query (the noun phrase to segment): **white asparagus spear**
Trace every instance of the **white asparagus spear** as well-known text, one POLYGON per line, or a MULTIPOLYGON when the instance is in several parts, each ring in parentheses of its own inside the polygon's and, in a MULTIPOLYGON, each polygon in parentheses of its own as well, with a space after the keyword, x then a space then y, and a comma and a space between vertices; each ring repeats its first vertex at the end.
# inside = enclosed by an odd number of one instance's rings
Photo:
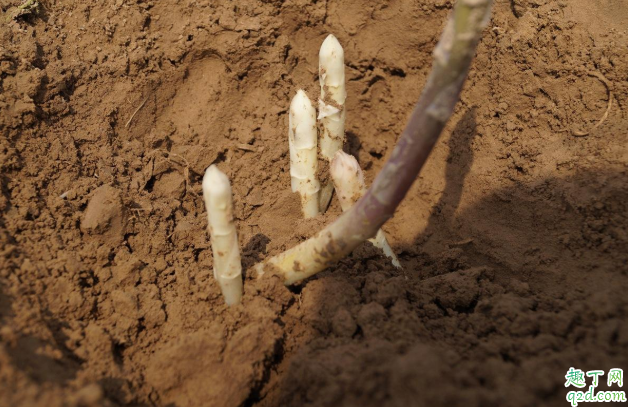
MULTIPOLYGON (((363 173, 356 159, 351 155, 347 154, 342 151, 337 151, 331 163, 330 171, 334 186, 342 208, 343 212, 348 210, 366 193, 366 187, 363 173)), ((401 266, 395 254, 389 244, 383 231, 379 229, 375 237, 368 240, 375 246, 381 249, 386 256, 390 258, 392 263, 395 267, 400 268, 401 266)))
POLYGON ((317 144, 316 111, 306 93, 302 90, 298 90, 290 105, 289 124, 290 171, 292 191, 300 194, 304 218, 316 217, 319 213, 319 196, 320 184, 316 175, 318 167, 317 154, 317 144))
POLYGON ((435 55, 433 66, 424 89, 398 142, 390 157, 364 196, 334 221, 310 238, 283 252, 265 259, 254 267, 260 277, 268 270, 283 277, 285 285, 294 284, 324 270, 350 253, 365 240, 374 235, 390 217, 403 199, 429 156, 458 101, 477 47, 486 26, 490 19, 492 0, 458 0, 449 19, 454 22, 448 25, 439 42, 442 51, 435 55))
MULTIPOLYGON (((318 118, 321 124, 320 147, 321 156, 330 163, 337 151, 342 150, 345 139, 345 103, 346 97, 345 78, 344 51, 336 37, 330 34, 326 38, 321 46, 319 54, 319 79, 321 90, 321 96, 319 100, 319 113, 318 118)), ((333 186, 331 182, 321 188, 320 201, 321 212, 326 210, 332 197, 333 186)))
POLYGON ((214 276, 218 282, 227 305, 232 305, 240 303, 243 291, 242 270, 239 246, 236 229, 233 219, 233 208, 231 187, 227 176, 218 169, 216 165, 212 165, 206 170, 202 184, 203 194, 208 216, 209 228, 213 254, 214 276))
POLYGON ((343 49, 336 37, 330 34, 324 41, 319 51, 319 79, 321 90, 321 97, 319 101, 319 113, 318 118, 321 122, 322 130, 320 145, 321 154, 327 161, 331 161, 337 151, 342 149, 344 141, 345 111, 344 107, 346 98, 344 56, 343 49))

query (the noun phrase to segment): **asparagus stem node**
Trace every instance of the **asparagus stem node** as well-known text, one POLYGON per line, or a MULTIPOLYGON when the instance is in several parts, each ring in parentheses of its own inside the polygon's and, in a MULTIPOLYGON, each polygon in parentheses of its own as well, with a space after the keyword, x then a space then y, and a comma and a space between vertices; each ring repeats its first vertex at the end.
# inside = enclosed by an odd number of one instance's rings
POLYGON ((289 117, 289 140, 291 187, 293 192, 298 192, 301 200, 303 214, 306 219, 319 215, 319 196, 320 184, 316 175, 318 166, 317 155, 317 141, 316 112, 311 102, 303 90, 298 90, 291 103, 289 117))
POLYGON ((240 303, 243 291, 242 272, 240 253, 236 229, 233 219, 233 208, 231 187, 227 176, 218 169, 216 165, 212 165, 206 170, 203 180, 203 194, 208 216, 208 228, 212 246, 214 270, 214 276, 218 282, 226 302, 228 306, 240 303))
POLYGON ((432 70, 419 100, 412 113, 408 123, 390 157, 368 191, 351 208, 313 237, 257 266, 258 273, 262 273, 266 265, 273 266, 284 278, 286 284, 291 284, 315 274, 348 254, 364 240, 374 237, 382 225, 390 218, 418 175, 456 105, 483 30, 489 20, 492 0, 459 0, 435 50, 432 70))

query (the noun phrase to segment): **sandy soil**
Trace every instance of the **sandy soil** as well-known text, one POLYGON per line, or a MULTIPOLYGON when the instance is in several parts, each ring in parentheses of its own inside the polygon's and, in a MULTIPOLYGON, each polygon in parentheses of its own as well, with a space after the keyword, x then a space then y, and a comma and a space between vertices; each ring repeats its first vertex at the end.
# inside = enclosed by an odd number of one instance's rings
POLYGON ((233 180, 240 241, 246 267, 301 241, 340 213, 336 200, 326 215, 307 222, 301 220, 297 200, 289 191, 287 121, 288 102, 299 86, 317 98, 317 53, 324 36, 334 32, 345 48, 348 84, 346 150, 357 156, 370 181, 385 162, 424 83, 431 64, 431 52, 453 2, 445 0, 333 1, 119 0, 113 1, 41 0, 38 11, 15 13, 19 0, 0 0, 0 193, 0 406, 397 406, 420 405, 510 406, 565 405, 564 375, 571 366, 586 370, 628 366, 628 33, 628 11, 623 0, 499 0, 461 100, 443 136, 410 194, 385 228, 405 270, 397 271, 374 249, 366 244, 339 265, 290 290, 275 279, 246 280, 244 304, 227 309, 214 279, 200 181, 205 168, 215 162, 233 180))

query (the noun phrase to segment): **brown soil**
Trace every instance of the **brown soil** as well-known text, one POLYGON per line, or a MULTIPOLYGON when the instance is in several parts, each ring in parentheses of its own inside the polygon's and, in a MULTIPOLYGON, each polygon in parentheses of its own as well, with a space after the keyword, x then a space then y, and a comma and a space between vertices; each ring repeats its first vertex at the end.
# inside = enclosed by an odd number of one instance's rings
MULTIPOLYGON (((348 85, 347 111, 348 151, 357 156, 370 181, 385 162, 424 83, 431 64, 431 53, 452 3, 447 0, 333 1, 120 0, 114 1, 42 0, 40 10, 0 24, 0 406, 397 406, 420 405, 510 406, 565 405, 564 375, 570 366, 583 369, 628 368, 628 39, 628 12, 622 0, 499 0, 456 113, 411 192, 385 228, 405 270, 399 271, 367 244, 338 265, 290 290, 274 279, 246 280, 243 305, 227 309, 214 282, 200 179, 206 167, 215 162, 232 180, 245 267, 303 240, 340 213, 335 199, 327 215, 304 223, 297 202, 289 191, 287 121, 288 102, 298 86, 317 97, 317 49, 327 33, 334 33, 345 47, 348 85), (606 121, 593 130, 611 98, 612 105, 606 121)), ((0 0, 3 13, 20 0, 0 0)))

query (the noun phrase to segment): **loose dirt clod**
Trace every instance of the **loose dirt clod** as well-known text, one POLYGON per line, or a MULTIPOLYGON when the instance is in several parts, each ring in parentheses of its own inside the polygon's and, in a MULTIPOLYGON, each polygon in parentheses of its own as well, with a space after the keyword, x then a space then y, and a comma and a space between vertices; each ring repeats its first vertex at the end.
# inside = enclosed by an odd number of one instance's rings
POLYGON ((124 238, 125 228, 125 213, 120 190, 108 185, 104 185, 96 189, 96 190, 90 199, 81 221, 81 229, 83 232, 104 237, 109 244, 120 244, 124 238))
POLYGON ((17 20, 20 17, 36 13, 38 9, 39 5, 38 0, 25 0, 23 4, 15 7, 11 7, 6 11, 5 16, 5 22, 9 22, 13 20, 17 20))

